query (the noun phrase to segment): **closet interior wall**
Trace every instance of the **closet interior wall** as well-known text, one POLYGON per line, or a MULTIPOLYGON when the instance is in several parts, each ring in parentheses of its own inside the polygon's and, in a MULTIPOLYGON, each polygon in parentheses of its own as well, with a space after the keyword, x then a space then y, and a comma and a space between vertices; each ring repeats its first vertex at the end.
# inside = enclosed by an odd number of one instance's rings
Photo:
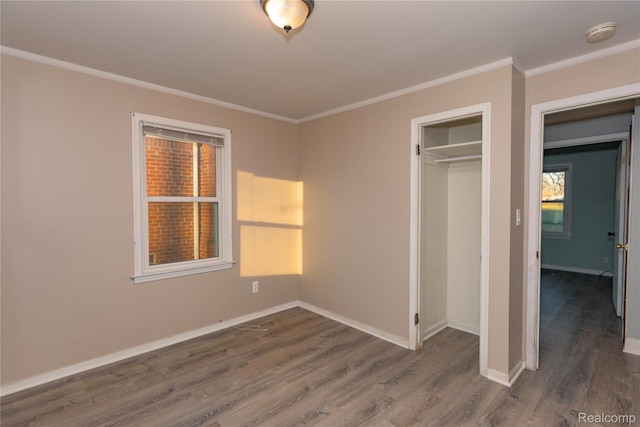
POLYGON ((482 165, 480 156, 482 144, 481 115, 470 118, 424 127, 422 131, 423 154, 421 192, 422 207, 421 230, 421 275, 422 339, 426 339, 445 327, 451 327, 478 335, 480 330, 481 233, 482 165))

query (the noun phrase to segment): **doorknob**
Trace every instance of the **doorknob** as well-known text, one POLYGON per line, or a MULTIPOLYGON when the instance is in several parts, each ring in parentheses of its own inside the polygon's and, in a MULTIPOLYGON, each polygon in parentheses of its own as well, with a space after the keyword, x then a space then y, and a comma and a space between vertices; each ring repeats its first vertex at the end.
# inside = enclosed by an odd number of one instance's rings
POLYGON ((628 250, 628 244, 626 244, 618 243, 617 246, 618 249, 621 249, 628 250))

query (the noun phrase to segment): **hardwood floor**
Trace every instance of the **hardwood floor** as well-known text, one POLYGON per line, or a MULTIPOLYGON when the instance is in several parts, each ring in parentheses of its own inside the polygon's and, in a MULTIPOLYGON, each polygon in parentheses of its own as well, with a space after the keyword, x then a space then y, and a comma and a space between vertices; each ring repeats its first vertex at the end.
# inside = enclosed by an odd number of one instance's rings
MULTIPOLYGON (((422 350, 414 353, 297 307, 262 319, 258 323, 262 329, 233 328, 4 397, 1 401, 1 426, 384 426, 565 426, 602 424, 580 423, 580 413, 599 417, 603 414, 634 416, 640 426, 640 357, 621 352, 620 320, 614 315, 610 297, 611 279, 543 270, 542 281, 540 371, 525 371, 511 389, 492 382, 478 375, 478 337, 449 328, 428 340, 422 350)), ((629 425, 622 422, 601 425, 629 425)))

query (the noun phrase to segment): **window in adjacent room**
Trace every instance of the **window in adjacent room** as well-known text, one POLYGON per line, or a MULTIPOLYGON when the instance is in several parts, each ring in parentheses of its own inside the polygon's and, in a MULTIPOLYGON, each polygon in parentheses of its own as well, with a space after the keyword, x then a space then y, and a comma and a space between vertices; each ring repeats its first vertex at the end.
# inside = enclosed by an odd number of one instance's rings
POLYGON ((231 229, 231 144, 230 130, 141 114, 133 113, 133 141, 135 272, 134 279, 136 283, 230 268, 232 264, 231 229))
POLYGON ((558 164, 554 165, 545 165, 543 170, 542 195, 542 211, 541 215, 542 223, 542 232, 544 237, 551 237, 570 238, 571 234, 571 185, 571 164, 558 164))

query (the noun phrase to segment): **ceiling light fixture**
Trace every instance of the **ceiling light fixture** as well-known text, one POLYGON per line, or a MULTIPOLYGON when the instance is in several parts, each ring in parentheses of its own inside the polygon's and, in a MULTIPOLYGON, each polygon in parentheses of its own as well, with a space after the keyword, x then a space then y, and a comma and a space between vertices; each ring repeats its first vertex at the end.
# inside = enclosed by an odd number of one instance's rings
POLYGON ((314 6, 314 0, 260 0, 261 6, 272 22, 277 27, 283 29, 288 33, 291 30, 299 27, 303 25, 307 17, 312 13, 314 6))
POLYGON ((601 24, 597 25, 589 29, 586 34, 587 41, 590 43, 594 43, 606 40, 610 38, 615 34, 616 30, 616 22, 608 22, 601 24))

